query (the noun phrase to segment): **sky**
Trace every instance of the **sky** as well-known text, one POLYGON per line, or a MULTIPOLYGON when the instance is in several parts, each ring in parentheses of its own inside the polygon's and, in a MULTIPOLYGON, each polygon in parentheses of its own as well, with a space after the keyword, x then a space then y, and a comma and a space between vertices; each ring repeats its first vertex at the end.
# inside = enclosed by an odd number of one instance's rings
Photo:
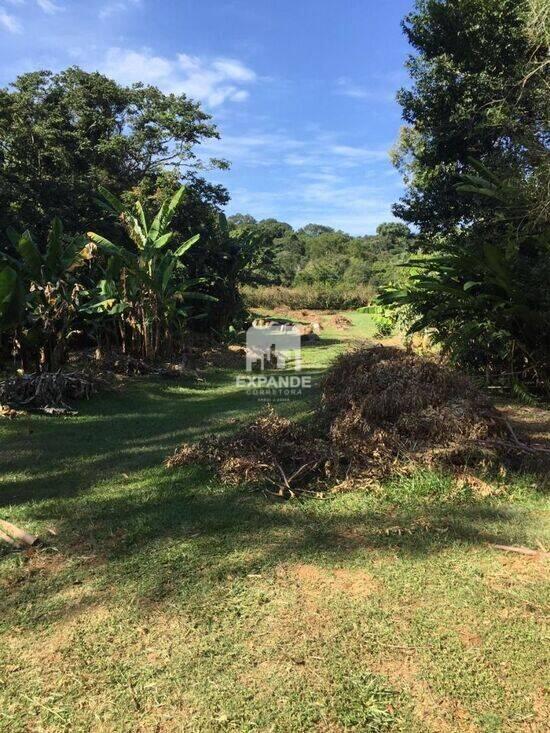
POLYGON ((222 140, 201 146, 201 157, 222 157, 232 162, 230 171, 209 171, 207 177, 228 187, 231 197, 226 213, 249 213, 258 219, 273 217, 299 227, 314 221, 357 235, 373 233, 380 222, 392 220, 391 206, 402 194, 402 182, 387 153, 397 138, 402 122, 394 93, 408 81, 404 65, 409 50, 399 22, 413 6, 410 0, 0 0, 0 85, 6 86, 20 73, 41 68, 56 71, 71 65, 102 72, 122 83, 143 82, 153 84, 167 92, 184 93, 201 102, 218 127, 222 140))

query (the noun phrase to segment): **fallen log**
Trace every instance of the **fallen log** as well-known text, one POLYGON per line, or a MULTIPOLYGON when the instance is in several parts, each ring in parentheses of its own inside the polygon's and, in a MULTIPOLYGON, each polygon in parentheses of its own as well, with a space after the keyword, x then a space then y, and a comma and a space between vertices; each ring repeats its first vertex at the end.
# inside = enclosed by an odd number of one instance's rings
POLYGON ((15 546, 16 544, 15 540, 7 534, 0 530, 0 539, 10 545, 15 546))
POLYGON ((30 547, 36 545, 38 542, 38 537, 30 534, 8 521, 0 519, 0 529, 1 533, 0 537, 4 540, 4 535, 8 535, 8 543, 10 538, 14 541, 10 544, 16 544, 30 547))

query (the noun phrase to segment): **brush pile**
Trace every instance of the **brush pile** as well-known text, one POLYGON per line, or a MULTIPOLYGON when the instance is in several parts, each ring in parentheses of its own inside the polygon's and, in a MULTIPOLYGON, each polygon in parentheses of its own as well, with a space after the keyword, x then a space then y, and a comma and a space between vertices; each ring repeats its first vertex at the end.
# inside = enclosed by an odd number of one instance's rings
POLYGON ((433 360, 392 347, 377 346, 362 348, 340 356, 329 370, 322 384, 321 401, 311 420, 299 423, 282 418, 270 409, 232 436, 212 438, 196 444, 183 444, 167 462, 170 467, 200 463, 213 466, 222 480, 233 484, 248 483, 274 486, 278 495, 287 496, 367 483, 393 474, 404 473, 419 465, 485 466, 499 464, 507 453, 514 453, 515 445, 510 439, 506 420, 467 377, 433 360))
POLYGON ((324 438, 313 433, 310 425, 303 425, 280 416, 270 407, 256 419, 238 430, 233 436, 207 439, 199 443, 182 445, 166 464, 171 467, 201 463, 215 467, 221 479, 229 484, 252 483, 266 483, 291 491, 297 480, 303 487, 305 479, 317 475, 317 468, 328 459, 327 444, 324 438))
POLYGON ((114 351, 103 352, 96 350, 78 354, 73 362, 76 366, 85 365, 86 369, 103 374, 107 374, 123 376, 156 376, 170 378, 179 377, 185 370, 185 363, 170 363, 164 364, 148 362, 140 358, 114 351))
POLYGON ((11 376, 0 383, 0 405, 5 405, 12 409, 39 410, 52 414, 75 413, 74 409, 66 401, 73 400, 89 399, 106 380, 80 372, 46 372, 11 376))

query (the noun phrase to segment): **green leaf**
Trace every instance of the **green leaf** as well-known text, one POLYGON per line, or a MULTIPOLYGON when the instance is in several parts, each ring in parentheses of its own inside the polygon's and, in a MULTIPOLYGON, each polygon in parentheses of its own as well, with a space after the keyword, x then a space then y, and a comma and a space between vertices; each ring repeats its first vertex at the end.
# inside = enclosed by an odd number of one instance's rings
POLYGON ((50 272, 52 273, 60 269, 63 249, 63 243, 62 239, 63 235, 63 226, 61 220, 57 217, 55 217, 52 222, 48 238, 45 261, 50 272))
POLYGON ((162 280, 162 290, 164 294, 169 284, 176 264, 176 260, 172 259, 168 264, 166 268, 163 273, 162 280))
POLYGON ((146 214, 140 201, 135 202, 135 208, 138 214, 139 219, 144 233, 147 237, 148 231, 148 223, 146 214))
POLYGON ((157 249, 164 247, 174 236, 174 232, 168 232, 157 239, 153 242, 153 246, 157 249))
POLYGON ((27 230, 21 236, 17 244, 17 249, 32 279, 40 279, 42 275, 41 271, 42 265, 42 259, 29 231, 27 230))
POLYGON ((12 226, 8 226, 6 230, 6 234, 9 240, 14 247, 17 247, 18 242, 21 237, 21 233, 17 232, 12 226))
POLYGON ((181 201, 182 198, 186 190, 186 186, 182 186, 173 196, 169 202, 168 210, 170 217, 174 214, 181 201))
POLYGON ((164 223, 168 212, 169 205, 169 201, 165 201, 162 205, 160 209, 154 219, 149 230, 148 235, 148 239, 153 242, 158 238, 165 227, 164 223))
POLYGON ((146 246, 148 237, 146 232, 142 228, 140 223, 136 217, 126 211, 122 217, 128 233, 130 237, 138 249, 144 249, 146 246))
POLYGON ((0 266, 0 332, 11 329, 15 324, 20 323, 24 310, 24 295, 23 286, 16 270, 6 264, 0 266))
POLYGON ((473 168, 479 173, 492 183, 497 186, 502 185, 502 180, 488 168, 479 161, 473 157, 469 156, 468 161, 473 168))
POLYGON ((108 254, 120 258, 126 262, 131 261, 132 257, 125 249, 116 245, 109 240, 93 232, 88 232, 87 235, 89 239, 101 249, 108 254))
POLYGON ((124 212, 126 207, 124 205, 117 197, 112 194, 103 186, 99 186, 98 190, 112 212, 120 214, 124 212))
POLYGON ((174 253, 174 257, 180 257, 197 242, 198 242, 200 238, 200 234, 196 234, 189 239, 177 248, 174 253))
POLYGON ((13 296, 15 291, 15 287, 17 280, 17 272, 7 265, 0 266, 0 313, 1 315, 2 306, 9 302, 13 296))
POLYGON ((212 302, 218 302, 218 298, 207 294, 195 292, 185 291, 178 291, 182 295, 184 299, 189 300, 194 300, 212 302))
POLYGON ((487 242, 483 247, 483 250, 485 261, 498 276, 501 281, 502 285, 506 290, 511 288, 512 275, 506 262, 504 253, 495 246, 487 242))
POLYGON ((479 195, 495 198, 499 200, 504 200, 497 190, 483 187, 479 187, 474 185, 464 184, 457 184, 457 190, 462 193, 473 193, 479 195))

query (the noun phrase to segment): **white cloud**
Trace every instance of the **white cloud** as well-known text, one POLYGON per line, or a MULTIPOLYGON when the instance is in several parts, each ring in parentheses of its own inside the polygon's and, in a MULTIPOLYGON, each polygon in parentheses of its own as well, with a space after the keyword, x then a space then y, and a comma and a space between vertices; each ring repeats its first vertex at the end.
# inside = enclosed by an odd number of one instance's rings
POLYGON ((212 67, 220 74, 229 79, 242 82, 250 82, 255 80, 256 76, 254 72, 239 61, 234 59, 221 58, 216 60, 212 63, 212 67))
POLYGON ((53 14, 63 9, 62 7, 51 0, 36 0, 37 5, 39 6, 41 10, 48 14, 53 14))
POLYGON ((114 15, 125 12, 142 5, 142 0, 115 0, 106 3, 99 11, 99 18, 103 20, 107 19, 114 15))
POLYGON ((387 149, 372 149, 361 147, 357 147, 346 145, 332 145, 330 148, 331 152, 338 156, 339 156, 349 164, 354 165, 370 161, 383 160, 389 160, 389 154, 387 149))
MULTIPOLYGON (((22 25, 19 18, 7 12, 4 8, 0 7, 0 26, 11 33, 22 33, 22 25)), ((44 12, 48 14, 53 14, 64 9, 52 0, 36 0, 36 5, 44 12)), ((22 7, 27 5, 27 0, 4 0, 4 2, 16 8, 22 7)))
POLYGON ((373 232, 381 222, 394 220, 391 210, 392 203, 398 198, 395 192, 360 183, 354 184, 339 180, 313 181, 308 185, 302 185, 301 182, 290 183, 286 190, 282 189, 275 191, 253 190, 237 187, 231 189, 230 213, 239 212, 249 213, 258 219, 272 217, 286 221, 296 228, 303 226, 309 222, 321 223, 347 232, 353 235, 361 235, 373 232))
POLYGON ((11 33, 21 33, 22 27, 20 23, 16 17, 8 13, 0 7, 0 27, 11 33))
POLYGON ((395 101, 395 85, 384 83, 384 79, 379 81, 371 88, 366 88, 357 84, 346 77, 340 77, 336 83, 336 93, 340 95, 356 99, 360 99, 381 102, 391 102, 395 101), (382 81, 384 88, 381 88, 382 81))
POLYGON ((238 135, 232 135, 222 134, 221 140, 211 140, 204 143, 201 148, 208 156, 226 158, 238 166, 253 168, 272 166, 295 156, 299 156, 304 146, 302 142, 287 136, 281 132, 266 133, 260 131, 238 135))
POLYGON ((238 90, 233 95, 231 100, 239 102, 247 100, 249 96, 249 91, 247 90, 238 90))
POLYGON ((191 97, 202 101, 212 108, 228 101, 241 102, 247 99, 249 91, 242 86, 252 84, 257 78, 255 72, 236 59, 219 57, 211 61, 181 53, 174 58, 155 55, 148 50, 137 51, 119 48, 110 48, 98 66, 99 70, 122 83, 128 84, 139 81, 157 86, 167 93, 184 93, 191 97))
POLYGON ((363 169, 369 164, 389 162, 388 150, 390 146, 372 148, 339 143, 337 136, 325 133, 318 133, 302 139, 288 135, 283 131, 267 133, 260 131, 241 135, 222 135, 221 140, 208 142, 203 148, 208 148, 208 153, 217 157, 223 157, 235 162, 236 165, 253 167, 285 164, 290 168, 318 172, 325 169, 363 169))
MULTIPOLYGON (((400 196, 400 177, 394 174, 385 146, 375 147, 345 144, 338 135, 319 130, 309 135, 287 135, 283 129, 270 132, 258 131, 241 135, 225 135, 222 129, 222 140, 209 141, 201 146, 202 152, 210 156, 228 158, 234 165, 234 170, 247 177, 247 170, 254 174, 254 189, 228 183, 231 195, 230 212, 244 211, 258 218, 274 216, 299 227, 310 221, 315 221, 356 234, 363 234, 373 231, 380 222, 392 220, 391 205, 400 196), (256 175, 258 170, 266 171, 260 176, 256 175), (269 181, 269 185, 262 186, 261 181, 269 181)), ((223 182, 223 175, 217 178, 223 182)))
POLYGON ((343 77, 343 78, 338 79, 337 83, 338 93, 347 96, 354 98, 366 98, 370 95, 367 90, 357 85, 349 79, 343 77))

